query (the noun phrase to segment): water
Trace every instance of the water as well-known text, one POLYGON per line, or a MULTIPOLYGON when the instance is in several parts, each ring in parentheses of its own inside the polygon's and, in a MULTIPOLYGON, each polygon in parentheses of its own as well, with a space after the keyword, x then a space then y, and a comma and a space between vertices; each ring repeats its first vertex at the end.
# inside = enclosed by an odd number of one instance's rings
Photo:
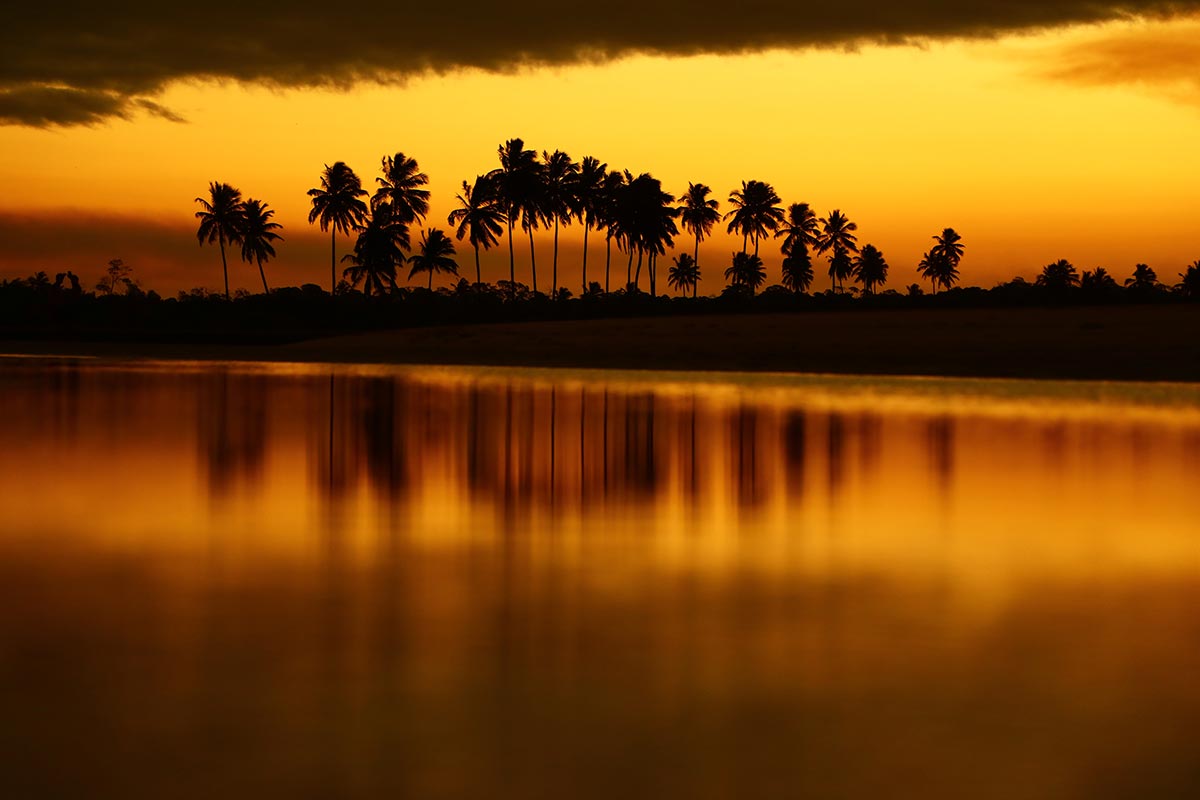
POLYGON ((179 364, 169 365, 8 360, 0 364, 0 731, 6 797, 784 798, 1194 798, 1200 782, 1200 391, 1193 387, 885 379, 680 376, 627 373, 179 364))

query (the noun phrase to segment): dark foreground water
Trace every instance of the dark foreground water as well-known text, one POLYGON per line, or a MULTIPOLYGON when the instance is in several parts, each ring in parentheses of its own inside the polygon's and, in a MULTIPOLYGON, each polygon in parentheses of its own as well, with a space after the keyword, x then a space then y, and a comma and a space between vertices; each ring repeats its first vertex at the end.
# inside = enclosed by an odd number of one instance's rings
POLYGON ((1190 388, 919 380, 670 378, 651 374, 11 361, 0 361, 0 796, 15 798, 1087 798, 1192 798, 1200 795, 1200 391, 1190 388))

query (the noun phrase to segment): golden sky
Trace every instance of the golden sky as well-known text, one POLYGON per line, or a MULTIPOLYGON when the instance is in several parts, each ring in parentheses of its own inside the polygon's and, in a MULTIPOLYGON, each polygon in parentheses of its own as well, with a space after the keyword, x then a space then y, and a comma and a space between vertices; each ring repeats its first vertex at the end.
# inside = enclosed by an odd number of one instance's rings
MULTIPOLYGON (((432 209, 428 224, 443 227, 459 183, 495 166, 497 144, 517 135, 533 148, 596 156, 614 168, 651 172, 676 196, 692 181, 709 184, 722 202, 745 179, 772 182, 786 203, 807 201, 821 214, 841 208, 859 225, 860 242, 877 244, 891 263, 890 288, 916 281, 915 267, 933 234, 950 225, 964 236, 963 284, 986 286, 1016 275, 1031 277, 1046 263, 1065 257, 1082 269, 1104 266, 1122 280, 1138 261, 1150 263, 1167 283, 1200 255, 1200 62, 1200 21, 1185 18, 1162 21, 1126 21, 988 38, 822 49, 778 49, 730 55, 632 55, 584 64, 428 73, 396 83, 287 88, 202 79, 172 80, 154 100, 184 121, 140 111, 82 126, 0 126, 0 277, 71 268, 91 284, 111 257, 130 263, 145 286, 169 293, 196 285, 218 288, 221 278, 219 255, 195 242, 192 201, 213 180, 228 182, 276 208, 286 239, 267 271, 273 285, 328 281, 328 239, 307 224, 308 197, 324 164, 344 159, 373 187, 381 156, 399 151, 417 158, 431 179, 432 209)), ((701 246, 702 291, 715 292, 735 242, 722 234, 701 246)), ((576 226, 563 232, 559 282, 577 291, 581 229, 576 226)), ((507 276, 506 246, 484 255, 484 280, 507 276)), ((253 289, 259 277, 252 267, 231 261, 231 283, 253 289)), ((778 281, 779 256, 774 243, 763 243, 770 284, 778 281)), ((548 284, 550 241, 539 239, 539 285, 548 284)), ((593 236, 588 271, 603 266, 603 236, 593 236)), ((528 244, 517 250, 518 279, 528 281, 528 244)), ((465 275, 473 270, 469 246, 461 247, 459 261, 465 275)), ((816 289, 826 286, 824 261, 818 260, 816 289)))

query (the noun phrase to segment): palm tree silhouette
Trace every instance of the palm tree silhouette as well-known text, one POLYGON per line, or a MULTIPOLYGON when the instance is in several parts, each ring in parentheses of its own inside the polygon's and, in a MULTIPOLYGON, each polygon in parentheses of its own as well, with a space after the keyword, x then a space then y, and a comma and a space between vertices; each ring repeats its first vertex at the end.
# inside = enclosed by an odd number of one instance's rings
POLYGON ((485 251, 498 243, 505 219, 504 212, 495 199, 488 180, 485 176, 477 176, 473 186, 466 181, 462 181, 462 191, 455 197, 460 206, 450 212, 447 219, 448 225, 457 226, 456 239, 460 241, 467 236, 474 250, 477 279, 476 283, 482 283, 480 270, 479 251, 481 245, 485 251))
POLYGON ((559 225, 569 225, 578 208, 574 185, 581 168, 563 151, 557 150, 552 154, 543 151, 543 182, 540 212, 543 219, 554 224, 551 297, 558 297, 557 264, 559 225))
POLYGON ((420 272, 427 272, 429 276, 428 289, 432 289, 432 280, 434 273, 439 272, 458 276, 458 266, 454 258, 455 250, 453 243, 441 229, 434 228, 422 233, 422 239, 417 253, 411 256, 408 260, 411 266, 409 277, 410 280, 420 272))
POLYGON ((724 271, 725 278, 731 285, 749 287, 753 294, 765 281, 766 275, 762 260, 758 255, 742 252, 733 254, 731 266, 724 271))
POLYGON ((225 297, 230 299, 225 243, 240 243, 244 224, 245 206, 240 191, 227 183, 210 182, 208 200, 198 196, 194 201, 201 205, 202 210, 194 214, 200 222, 197 234, 200 244, 218 242, 220 247, 224 277, 225 297))
POLYGON ((1098 267, 1093 271, 1086 270, 1081 274, 1080 283, 1081 288, 1087 290, 1095 292, 1112 290, 1117 288, 1118 286, 1115 280, 1104 267, 1098 267))
POLYGON ((955 265, 944 251, 939 252, 934 248, 924 254, 918 266, 918 273, 923 277, 931 281, 932 291, 936 296, 939 284, 946 289, 950 289, 959 278, 959 274, 955 265))
POLYGON ((1077 270, 1067 259, 1061 259, 1045 266, 1035 282, 1036 285, 1056 290, 1065 290, 1079 284, 1080 280, 1077 270))
POLYGON ((1187 266, 1185 272, 1180 274, 1181 281, 1176 288, 1189 298, 1200 298, 1200 260, 1196 260, 1191 265, 1187 266))
POLYGON ((574 198, 574 207, 584 226, 582 265, 581 273, 584 293, 588 289, 587 276, 588 233, 602 215, 602 207, 604 200, 604 189, 607 176, 607 164, 587 155, 580 163, 571 187, 574 198))
POLYGON ((336 235, 339 231, 347 235, 364 224, 368 217, 368 206, 360 199, 368 194, 362 188, 360 179, 345 162, 337 161, 332 166, 326 165, 321 177, 321 187, 308 190, 308 194, 312 199, 312 208, 308 217, 309 225, 318 220, 322 231, 331 230, 331 295, 336 289, 336 235))
POLYGON ((1134 274, 1123 282, 1125 286, 1138 291, 1146 291, 1151 290, 1157 287, 1158 283, 1156 272, 1146 264, 1136 264, 1134 274))
POLYGON ((964 247, 961 241, 961 236, 952 228, 945 228, 941 235, 934 235, 935 245, 929 252, 931 262, 936 267, 937 277, 934 286, 934 294, 939 283, 949 290, 958 278, 958 268, 964 252, 964 247))
POLYGON ((428 213, 430 192, 422 187, 428 185, 428 176, 420 171, 418 163, 415 159, 405 156, 402 152, 398 152, 393 156, 386 156, 381 161, 382 177, 376 179, 379 187, 371 199, 372 210, 383 204, 392 206, 392 218, 401 224, 410 225, 423 221, 428 213))
POLYGON ((689 182, 687 190, 681 198, 679 219, 683 230, 690 232, 694 236, 695 244, 692 259, 698 268, 698 250, 701 242, 710 234, 712 229, 721 218, 718 200, 707 198, 712 190, 706 184, 696 184, 689 182))
POLYGON ((626 184, 624 172, 614 170, 606 173, 596 209, 597 222, 606 229, 606 257, 604 290, 606 294, 610 291, 611 251, 614 238, 620 243, 620 235, 618 215, 620 198, 626 184))
POLYGON ((839 210, 835 209, 825 218, 819 220, 821 227, 817 242, 817 251, 822 254, 830 253, 830 267, 829 274, 839 291, 842 289, 845 278, 850 276, 852 267, 850 254, 858 251, 857 238, 853 232, 857 230, 857 224, 850 221, 848 217, 839 210))
POLYGON ((668 284, 673 288, 681 292, 686 296, 688 290, 692 290, 692 296, 696 297, 696 288, 701 277, 699 266, 691 255, 684 253, 675 257, 673 265, 668 269, 668 284))
POLYGON ((782 284, 797 294, 807 291, 813 282, 814 276, 810 257, 807 248, 798 248, 784 257, 782 264, 782 284))
POLYGON ((514 224, 520 219, 523 228, 529 232, 531 251, 531 268, 534 288, 536 292, 536 267, 532 233, 539 216, 538 202, 541 192, 541 168, 535 151, 525 149, 523 139, 513 138, 498 147, 500 167, 487 174, 488 178, 503 209, 507 223, 510 255, 510 283, 515 287, 515 260, 512 235, 514 224))
POLYGON ((393 220, 389 206, 384 205, 379 207, 360 230, 352 253, 343 257, 342 261, 352 264, 344 270, 344 277, 356 288, 362 282, 364 293, 369 296, 386 293, 395 289, 397 268, 407 260, 403 251, 409 248, 408 226, 393 220))
POLYGON ((277 254, 271 242, 283 240, 281 236, 274 231, 283 229, 281 225, 270 220, 276 214, 266 203, 255 199, 246 199, 244 206, 244 213, 241 248, 242 258, 248 263, 257 262, 265 294, 269 294, 269 290, 265 277, 263 263, 277 254))
POLYGON ((866 293, 874 294, 876 287, 886 283, 888 270, 888 265, 882 253, 872 244, 867 244, 853 260, 853 273, 856 280, 862 284, 866 293))
POLYGON ((730 193, 729 202, 734 209, 724 215, 724 219, 730 219, 727 231, 731 233, 741 233, 743 237, 743 253, 747 248, 747 239, 752 237, 754 244, 754 255, 758 255, 759 239, 767 233, 775 231, 784 220, 784 210, 778 205, 781 200, 771 185, 757 180, 743 181, 741 190, 735 190, 730 193))

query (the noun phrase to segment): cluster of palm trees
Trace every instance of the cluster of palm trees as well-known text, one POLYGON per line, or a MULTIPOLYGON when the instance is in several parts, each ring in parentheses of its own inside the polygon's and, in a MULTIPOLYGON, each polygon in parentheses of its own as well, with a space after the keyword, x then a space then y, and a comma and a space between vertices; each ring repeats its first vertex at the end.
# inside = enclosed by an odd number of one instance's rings
MULTIPOLYGON (((467 240, 474 251, 476 284, 481 283, 480 254, 508 238, 509 277, 499 288, 517 294, 515 233, 518 227, 528 238, 532 292, 538 293, 536 230, 553 231, 550 296, 560 294, 558 254, 561 229, 576 223, 582 227, 583 250, 579 281, 582 291, 612 291, 613 246, 624 256, 626 272, 620 288, 640 290, 642 273, 646 273, 651 295, 658 293, 658 261, 672 249, 682 232, 694 240, 692 252, 677 255, 668 269, 667 282, 674 290, 695 296, 701 279, 700 245, 723 220, 728 233, 742 236, 742 252, 733 253, 724 277, 733 288, 754 293, 767 279, 759 251, 764 238, 782 238, 782 284, 793 292, 807 292, 814 280, 812 253, 827 257, 832 288, 842 292, 851 278, 871 294, 887 283, 888 265, 883 253, 872 244, 858 245, 857 225, 838 209, 819 219, 806 202, 786 206, 770 183, 750 179, 729 194, 726 214, 706 184, 690 183, 677 201, 651 174, 616 170, 590 156, 577 163, 561 150, 538 153, 516 137, 497 147, 498 166, 463 183, 447 222, 458 241, 467 240), (605 236, 603 288, 588 279, 589 235, 593 230, 605 236)), ((342 161, 324 167, 319 186, 310 190, 310 221, 331 236, 331 291, 338 288, 337 236, 356 235, 353 251, 343 257, 343 278, 369 295, 394 290, 400 265, 410 264, 409 279, 424 271, 431 289, 435 273, 458 275, 455 246, 446 232, 435 227, 423 231, 417 252, 412 256, 411 227, 425 222, 429 209, 428 178, 415 159, 398 153, 383 158, 375 192, 369 196, 358 175, 342 161)), ((269 242, 278 237, 265 204, 240 200, 240 193, 225 184, 214 183, 201 213, 201 241, 220 242, 224 259, 224 241, 241 242, 246 258, 262 262, 274 254, 269 242)), ((937 288, 955 284, 963 251, 960 235, 947 228, 921 262, 922 274, 937 288)))
MULTIPOLYGON (((1147 264, 1139 263, 1135 265, 1133 273, 1121 284, 1103 267, 1079 272, 1072 263, 1064 258, 1045 266, 1035 280, 1035 285, 1057 291, 1066 291, 1076 288, 1095 293, 1111 292, 1123 287, 1137 293, 1165 291, 1168 287, 1159 282, 1156 271, 1147 264)), ((1174 288, 1189 297, 1200 297, 1200 259, 1185 268, 1185 272, 1180 274, 1181 282, 1174 288)))
POLYGON ((201 210, 194 215, 200 222, 197 233, 200 244, 217 242, 220 248, 224 277, 225 297, 230 297, 225 244, 240 246, 242 260, 257 264, 265 293, 269 293, 263 263, 276 255, 273 242, 283 239, 277 232, 282 226, 272 221, 275 212, 264 202, 253 198, 243 199, 240 191, 227 183, 211 182, 208 199, 197 197, 195 201, 201 205, 201 210))

